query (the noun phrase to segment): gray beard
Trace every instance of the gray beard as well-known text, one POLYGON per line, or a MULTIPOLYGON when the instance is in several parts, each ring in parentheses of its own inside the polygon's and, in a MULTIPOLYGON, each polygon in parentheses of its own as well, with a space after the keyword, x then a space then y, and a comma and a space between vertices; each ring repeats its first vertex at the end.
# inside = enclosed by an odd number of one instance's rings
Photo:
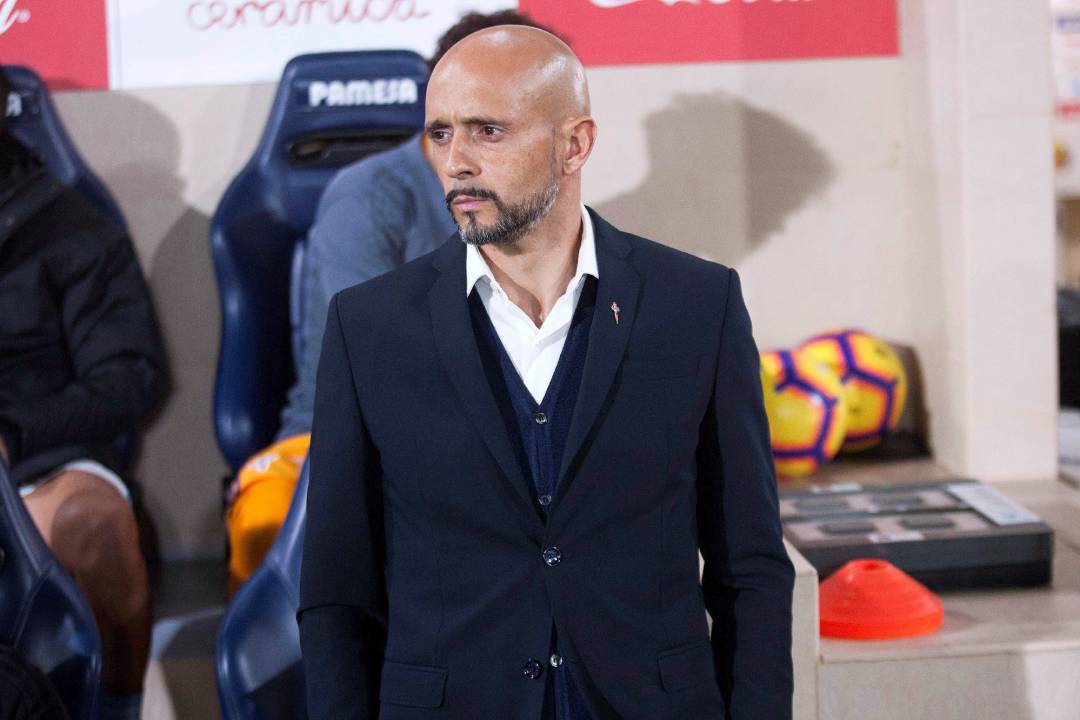
POLYGON ((485 245, 509 245, 517 242, 531 231, 550 213, 559 195, 560 188, 557 178, 553 177, 548 186, 521 202, 513 205, 506 205, 496 196, 490 198, 498 211, 495 223, 488 227, 482 227, 476 222, 475 213, 465 212, 466 220, 464 224, 456 222, 460 238, 467 244, 478 246, 485 245))

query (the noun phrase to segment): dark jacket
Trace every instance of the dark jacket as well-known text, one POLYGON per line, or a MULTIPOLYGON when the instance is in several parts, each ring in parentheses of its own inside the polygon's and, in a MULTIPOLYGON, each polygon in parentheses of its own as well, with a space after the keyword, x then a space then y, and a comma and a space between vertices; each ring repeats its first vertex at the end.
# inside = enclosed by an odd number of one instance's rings
POLYGON ((792 713, 791 614, 794 572, 783 544, 757 351, 735 271, 619 231, 593 214, 600 277, 580 387, 546 521, 517 459, 480 359, 465 292, 465 248, 459 241, 335 297, 329 311, 317 384, 299 618, 310 718, 537 720, 541 717, 553 624, 566 662, 595 719, 788 720, 792 713), (703 585, 699 578, 699 548, 705 560, 703 585), (705 610, 715 619, 710 638, 705 610))
POLYGON ((119 436, 133 431, 166 389, 166 359, 145 282, 128 236, 82 195, 60 184, 5 136, 0 137, 0 433, 9 449, 12 473, 18 483, 27 482, 70 460, 91 457, 120 472, 113 444, 119 436))

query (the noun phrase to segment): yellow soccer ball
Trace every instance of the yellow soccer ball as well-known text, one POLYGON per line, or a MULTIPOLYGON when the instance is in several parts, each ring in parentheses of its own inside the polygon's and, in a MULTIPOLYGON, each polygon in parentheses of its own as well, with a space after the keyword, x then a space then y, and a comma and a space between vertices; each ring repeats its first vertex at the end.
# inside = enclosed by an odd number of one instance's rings
POLYGON ((760 367, 766 413, 768 417, 775 468, 779 475, 793 477, 809 473, 831 460, 841 447, 845 434, 847 415, 843 387, 838 376, 825 365, 802 353, 782 350, 762 353, 760 367))
POLYGON ((906 403, 908 382, 903 366, 898 356, 886 342, 867 333, 852 328, 827 332, 814 337, 801 344, 799 350, 828 365, 838 374, 844 386, 847 405, 847 430, 842 449, 846 452, 862 450, 878 445, 898 424, 906 403))

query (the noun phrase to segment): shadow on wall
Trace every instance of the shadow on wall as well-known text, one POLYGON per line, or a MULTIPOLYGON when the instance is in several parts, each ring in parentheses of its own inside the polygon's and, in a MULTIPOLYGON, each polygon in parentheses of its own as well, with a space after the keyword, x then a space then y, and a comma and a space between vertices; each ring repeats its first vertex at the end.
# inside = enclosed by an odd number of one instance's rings
POLYGON ((88 136, 80 144, 121 205, 147 277, 170 362, 173 392, 146 432, 135 476, 141 483, 145 506, 159 533, 162 554, 166 557, 206 554, 202 548, 223 548, 220 512, 220 485, 217 477, 202 477, 207 469, 221 466, 210 423, 210 397, 219 336, 219 312, 208 241, 209 217, 190 206, 183 196, 185 185, 179 175, 180 139, 172 120, 154 106, 127 93, 81 93, 68 104, 74 134, 88 136))
POLYGON ((782 230, 788 217, 825 188, 835 175, 829 160, 810 135, 785 120, 722 92, 675 95, 670 105, 646 117, 645 126, 649 160, 648 176, 640 186, 597 205, 597 210, 621 228, 728 265, 735 265, 773 234, 782 230))

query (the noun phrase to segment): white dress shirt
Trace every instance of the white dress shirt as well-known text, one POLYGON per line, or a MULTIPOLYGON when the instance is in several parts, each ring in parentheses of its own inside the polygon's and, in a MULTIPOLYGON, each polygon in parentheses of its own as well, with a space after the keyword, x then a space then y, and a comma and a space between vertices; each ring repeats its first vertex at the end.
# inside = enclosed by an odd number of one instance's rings
POLYGON ((479 249, 473 245, 467 246, 466 269, 467 295, 476 287, 479 296, 504 348, 525 385, 537 403, 541 403, 559 360, 587 274, 598 279, 598 271, 593 226, 587 210, 582 204, 582 229, 576 272, 565 290, 539 328, 527 314, 510 300, 495 278, 479 249))

